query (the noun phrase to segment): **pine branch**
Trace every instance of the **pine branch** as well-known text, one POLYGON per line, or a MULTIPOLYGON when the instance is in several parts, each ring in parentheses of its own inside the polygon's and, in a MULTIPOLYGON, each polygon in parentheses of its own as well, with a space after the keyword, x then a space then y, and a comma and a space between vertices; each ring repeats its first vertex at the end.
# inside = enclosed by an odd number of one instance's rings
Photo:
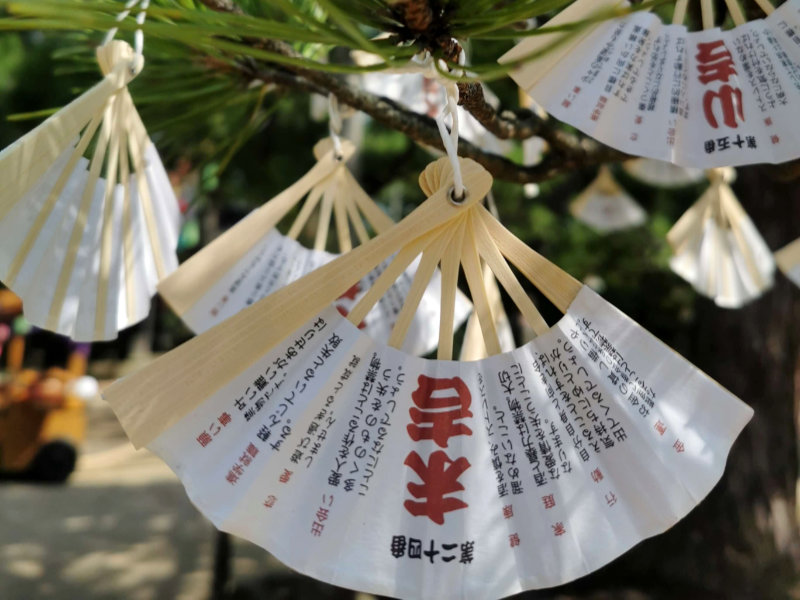
MULTIPOLYGON (((506 112, 500 115, 485 101, 481 86, 469 83, 463 89, 462 103, 491 132, 501 138, 525 139, 537 135, 548 141, 552 150, 539 165, 521 166, 502 156, 485 151, 463 138, 459 143, 459 155, 473 159, 482 165, 496 178, 517 183, 539 182, 581 168, 626 159, 626 155, 585 137, 573 135, 561 130, 552 122, 541 119, 529 111, 521 111, 519 116, 506 112)), ((386 127, 403 133, 415 141, 444 151, 444 147, 435 120, 407 109, 386 98, 377 96, 350 85, 332 74, 292 65, 263 65, 251 60, 237 62, 238 69, 247 80, 256 79, 279 86, 302 91, 335 95, 339 102, 367 114, 386 127)), ((251 41, 256 47, 288 57, 295 58, 301 57, 290 45, 278 40, 251 41)), ((199 0, 213 10, 227 11, 239 9, 231 0, 199 0)))

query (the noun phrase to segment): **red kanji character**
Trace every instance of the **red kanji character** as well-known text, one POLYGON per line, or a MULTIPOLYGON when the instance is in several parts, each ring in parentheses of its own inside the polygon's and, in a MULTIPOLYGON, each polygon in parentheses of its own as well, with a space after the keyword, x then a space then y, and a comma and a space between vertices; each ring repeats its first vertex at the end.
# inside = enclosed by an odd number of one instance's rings
POLYGON ((772 144, 776 144, 780 143, 780 137, 777 135, 773 135, 772 134, 771 139, 772 144))
POLYGON ((617 502, 617 498, 612 491, 604 496, 609 506, 613 506, 617 502))
POLYGON ((710 90, 705 92, 703 99, 703 108, 706 120, 715 129, 719 127, 718 121, 714 112, 714 101, 718 99, 721 105, 724 124, 731 128, 738 128, 737 116, 739 121, 744 121, 742 91, 738 88, 734 88, 727 84, 720 87, 719 91, 715 92, 710 90))
POLYGON ((655 424, 654 428, 659 434, 663 436, 667 428, 665 424, 659 420, 655 424))
POLYGON ((226 480, 232 485, 234 485, 238 480, 239 476, 232 470, 230 470, 226 476, 226 480))
POLYGON ((252 443, 251 443, 247 446, 246 451, 251 457, 255 457, 258 453, 259 451, 257 447, 252 443))
POLYGON ((211 436, 208 432, 204 431, 196 438, 198 442, 202 447, 206 447, 212 440, 211 436))
POLYGON ((673 446, 677 453, 683 453, 685 449, 685 446, 683 442, 682 442, 678 439, 677 438, 673 446))
POLYGON ((519 546, 521 542, 520 541, 519 535, 517 533, 513 533, 509 535, 510 548, 511 547, 513 548, 519 546))
POLYGON ((293 472, 287 469, 284 469, 283 473, 280 475, 279 479, 280 483, 287 483, 290 479, 293 472))
POLYGON ((769 117, 764 119, 764 122, 766 126, 771 126, 773 125, 773 121, 771 117, 769 117))
POLYGON ((223 426, 225 426, 231 422, 231 416, 228 412, 223 412, 219 417, 218 419, 219 423, 223 426))
POLYGON ((403 463, 412 468, 423 483, 408 483, 407 488, 414 498, 426 498, 424 502, 406 500, 403 505, 413 516, 427 516, 434 522, 440 525, 444 524, 444 513, 465 508, 469 505, 457 498, 444 496, 465 489, 458 481, 459 476, 471 465, 466 458, 460 457, 453 461, 442 451, 437 451, 431 454, 427 466, 417 453, 412 451, 403 463))
POLYGON ((698 54, 695 56, 698 61, 699 81, 705 85, 713 81, 728 82, 731 75, 737 74, 730 51, 725 46, 723 40, 718 41, 698 44, 698 54))
POLYGON ((266 508, 272 508, 275 504, 277 500, 276 496, 272 495, 269 495, 265 501, 263 503, 266 508))
POLYGON ((602 479, 603 481, 603 475, 600 469, 596 469, 591 472, 591 474, 592 480, 597 483, 599 483, 602 479))
POLYGON ((555 507, 556 503, 554 499, 554 495, 550 493, 550 495, 543 496, 542 499, 545 509, 549 509, 555 507))
POLYGON ((505 519, 509 519, 509 518, 513 517, 513 506, 511 505, 505 505, 503 508, 503 515, 505 519))
POLYGON ((561 536, 565 534, 566 532, 565 525, 564 527, 563 522, 557 522, 556 524, 551 526, 553 529, 555 537, 556 536, 561 536))
POLYGON ((433 440, 442 448, 448 447, 448 439, 453 436, 460 435, 472 435, 471 429, 462 423, 454 423, 458 420, 473 416, 469 409, 471 402, 471 393, 461 378, 432 378, 421 374, 418 379, 418 387, 412 394, 412 398, 417 407, 411 407, 409 412, 414 424, 408 424, 407 429, 410 436, 414 441, 427 440, 433 440), (434 398, 434 393, 444 390, 453 390, 455 395, 441 395, 434 398), (431 425, 420 428, 420 424, 431 425))
POLYGON ((311 534, 317 537, 320 537, 322 532, 324 528, 323 524, 317 522, 313 522, 311 528, 311 534))
POLYGON ((329 513, 329 509, 323 507, 319 507, 316 513, 316 515, 317 521, 322 522, 326 520, 327 520, 329 513))

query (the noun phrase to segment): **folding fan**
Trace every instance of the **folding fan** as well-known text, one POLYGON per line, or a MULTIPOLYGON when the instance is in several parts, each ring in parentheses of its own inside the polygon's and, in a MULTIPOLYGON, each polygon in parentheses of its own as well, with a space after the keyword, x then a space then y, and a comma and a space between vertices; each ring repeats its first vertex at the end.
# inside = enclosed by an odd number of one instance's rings
POLYGON ((547 29, 583 21, 584 26, 575 31, 558 30, 526 38, 500 59, 500 63, 522 61, 510 76, 553 116, 626 153, 667 161, 683 166, 703 168, 785 161, 800 157, 800 145, 794 143, 800 133, 800 123, 793 108, 800 99, 800 0, 789 0, 775 10, 769 0, 754 0, 768 15, 765 19, 746 22, 738 0, 725 0, 736 28, 724 31, 713 26, 713 1, 701 0, 704 31, 690 32, 682 25, 689 0, 676 0, 672 24, 664 24, 653 12, 637 11, 615 19, 604 18, 629 4, 624 0, 577 0, 546 24, 547 29))
POLYGON ((149 445, 180 476, 193 502, 220 528, 257 542, 295 570, 334 584, 388 596, 440 599, 501 597, 527 589, 558 585, 597 569, 647 537, 662 532, 691 510, 719 480, 732 442, 750 418, 753 411, 604 300, 519 241, 480 205, 493 180, 479 164, 463 158, 459 163, 467 193, 460 203, 452 200, 453 174, 447 157, 430 165, 422 175, 423 186, 436 192, 397 225, 252 306, 108 388, 105 395, 135 446, 149 445), (437 360, 424 360, 398 350, 428 279, 441 261, 443 293, 437 360), (501 354, 480 267, 483 258, 539 336, 521 348, 501 354), (451 361, 454 301, 460 264, 464 269, 490 358, 471 362, 451 361), (376 342, 355 326, 420 252, 419 268, 388 345, 376 342), (378 264, 395 257, 346 319, 329 304, 378 264), (515 277, 506 258, 566 315, 549 329, 515 277))
POLYGON ((577 197, 569 204, 569 210, 575 218, 602 233, 608 233, 638 226, 644 223, 646 219, 646 212, 615 180, 608 166, 602 166, 595 180, 577 197))
POLYGON ((705 175, 702 169, 681 167, 668 162, 651 159, 637 159, 624 162, 623 167, 630 175, 652 186, 671 188, 683 187, 697 183, 705 179, 705 175))
POLYGON ((774 257, 778 266, 785 275, 788 278, 796 285, 800 286, 800 239, 798 239, 783 248, 775 253, 774 257))
MULTIPOLYGON (((201 333, 271 293, 334 259, 336 255, 325 251, 331 220, 333 220, 340 252, 348 252, 353 246, 351 227, 362 244, 369 238, 368 227, 380 233, 394 224, 361 188, 345 164, 354 152, 354 145, 346 140, 338 140, 339 149, 333 138, 325 138, 314 147, 317 164, 298 181, 242 220, 193 256, 159 284, 159 293, 194 332, 201 333), (316 211, 317 225, 314 248, 306 248, 297 241, 298 235, 316 211), (307 197, 286 236, 274 228, 303 198, 307 197)), ((416 262, 395 281, 390 291, 358 324, 376 340, 387 340, 408 292, 416 267, 416 262)), ((437 337, 430 324, 439 320, 440 275, 436 272, 422 299, 420 309, 412 322, 404 350, 413 354, 425 355, 436 347, 437 337)), ((352 283, 335 301, 336 308, 346 316, 386 266, 379 265, 361 281, 352 283)), ((467 317, 472 306, 460 293, 456 305, 456 321, 461 324, 467 317)))
POLYGON ((675 254, 670 261, 671 269, 692 284, 698 292, 714 300, 717 305, 727 308, 738 308, 759 296, 773 285, 775 264, 772 254, 761 236, 735 196, 726 179, 725 170, 716 169, 708 173, 712 185, 691 208, 683 215, 667 234, 667 239, 675 254))
POLYGON ((175 252, 180 218, 178 206, 157 151, 149 139, 126 86, 142 70, 143 60, 126 42, 112 41, 97 49, 97 58, 104 76, 102 81, 3 151, 0 156, 0 279, 23 299, 26 318, 34 325, 82 340, 105 340, 115 338, 118 331, 146 317, 157 282, 178 266, 175 252))

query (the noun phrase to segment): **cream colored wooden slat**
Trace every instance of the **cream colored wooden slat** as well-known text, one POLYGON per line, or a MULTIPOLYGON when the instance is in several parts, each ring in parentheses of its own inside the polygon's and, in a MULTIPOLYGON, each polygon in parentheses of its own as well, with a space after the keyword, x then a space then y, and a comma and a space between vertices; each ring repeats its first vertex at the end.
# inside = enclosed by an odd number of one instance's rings
POLYGON ((160 281, 169 274, 164 263, 162 245, 156 220, 156 214, 148 182, 146 171, 145 151, 150 141, 143 124, 130 98, 129 94, 126 89, 123 93, 127 95, 127 99, 130 104, 126 112, 129 137, 128 136, 130 156, 134 172, 139 201, 142 207, 151 250, 156 268, 157 276, 160 281))
POLYGON ((475 312, 477 313, 485 346, 489 355, 496 355, 502 352, 493 314, 484 284, 474 230, 474 220, 478 216, 473 208, 467 216, 467 220, 461 253, 461 261, 470 291, 475 312))
POLYGON ((319 213, 317 228, 314 245, 314 249, 318 251, 324 251, 326 248, 331 218, 333 204, 337 186, 335 179, 331 178, 327 183, 323 195, 319 213))
MULTIPOLYGON (((500 64, 514 61, 541 51, 541 56, 528 61, 513 71, 512 76, 522 89, 529 90, 551 71, 571 52, 593 32, 599 24, 590 24, 581 31, 561 31, 528 36, 498 60, 500 64)), ((576 0, 547 23, 544 27, 556 27, 585 20, 596 14, 625 5, 625 0, 576 0)))
POLYGON ((764 11, 766 15, 770 15, 775 10, 775 6, 768 0, 755 0, 759 7, 764 11))
POLYGON ((125 117, 125 109, 121 94, 118 94, 112 106, 112 113, 116 116, 111 133, 107 162, 104 201, 100 243, 100 255, 95 312, 94 339, 103 339, 105 335, 108 300, 108 294, 112 248, 114 193, 117 181, 120 151, 120 141, 123 136, 125 117))
POLYGON ((492 239, 482 219, 479 217, 474 220, 474 232, 479 252, 518 308, 523 317, 537 335, 541 335, 550 330, 548 325, 525 291, 508 265, 492 239))
POLYGON ((453 343, 455 306, 460 266, 460 252, 463 242, 466 221, 464 217, 459 217, 460 221, 454 234, 451 242, 444 251, 441 262, 441 294, 439 332, 439 339, 437 351, 437 358, 441 360, 451 360, 453 353, 453 343))
POLYGON ((746 22, 746 18, 738 1, 739 0, 724 0, 727 6, 735 25, 738 26, 744 25, 746 22))
POLYGON ((346 206, 345 196, 349 191, 343 177, 338 173, 336 176, 336 193, 333 202, 334 219, 335 221, 338 244, 339 253, 343 253, 351 250, 353 246, 351 238, 346 206))
POLYGON ((108 98, 104 107, 94 116, 81 137, 63 171, 59 177, 33 223, 9 268, 9 273, 6 280, 7 285, 13 285, 28 254, 32 248, 70 177, 73 173, 79 161, 95 134, 102 121, 107 108, 114 98, 108 98))
POLYGON ((701 5, 702 25, 704 30, 711 29, 714 27, 714 13, 713 0, 701 0, 701 5))
POLYGON ((583 287, 581 283, 533 250, 511 233, 484 208, 479 206, 478 211, 492 238, 501 253, 562 312, 566 312, 569 306, 583 287))
POLYGON ((688 5, 688 0, 677 0, 674 10, 673 15, 672 24, 679 25, 684 23, 688 5))
POLYGON ((441 258, 457 227, 456 223, 451 223, 424 251, 412 282, 411 288, 404 299, 403 306, 392 329, 388 345, 400 349, 402 346, 420 301, 427 288, 441 258))
POLYGON ((369 239, 369 235, 365 227, 364 222, 358 209, 354 202, 350 193, 353 187, 349 182, 345 182, 348 184, 347 191, 342 197, 348 216, 349 220, 355 231, 359 242, 363 244, 369 239))
POLYGON ((119 65, 115 70, 89 90, 56 113, 30 132, 0 152, 0 180, 2 187, 0 194, 0 219, 4 218, 8 212, 43 175, 57 158, 78 136, 87 123, 94 122, 104 112, 104 108, 110 97, 126 83, 127 65, 119 65))
POLYGON ((346 171, 345 176, 349 181, 353 199, 365 217, 367 221, 377 233, 381 233, 392 227, 394 223, 366 193, 361 187, 350 172, 346 171))
POLYGON ((449 182, 393 228, 289 285, 275 292, 151 363, 135 374, 127 376, 105 390, 103 395, 112 407, 135 447, 143 447, 179 420, 293 332, 318 314, 384 260, 415 239, 450 221, 485 196, 491 187, 492 178, 485 169, 470 159, 460 159, 464 181, 469 193, 463 206, 452 206, 447 199, 449 182))
POLYGON ((684 213, 668 232, 666 236, 667 241, 674 253, 679 253, 685 243, 697 235, 697 230, 702 228, 705 217, 711 207, 712 201, 718 194, 719 191, 718 186, 712 185, 706 191, 697 202, 696 202, 684 213))
POLYGON ((319 202, 326 187, 327 179, 314 186, 308 194, 305 201, 293 223, 287 235, 288 238, 296 240, 319 202))
POLYGON ((356 326, 361 323, 373 307, 378 302, 418 255, 422 253, 441 232, 440 227, 421 236, 399 250, 396 255, 378 277, 367 292, 358 302, 349 313, 347 318, 356 326))
MULTIPOLYGON (((138 313, 136 305, 135 282, 134 275, 137 258, 134 251, 134 235, 132 221, 132 214, 133 208, 131 200, 128 143, 128 134, 124 127, 120 144, 120 182, 123 187, 123 212, 122 217, 123 261, 125 277, 124 279, 126 299, 126 310, 129 324, 135 320, 138 313)), ((124 116, 126 122, 127 116, 124 116)))
MULTIPOLYGON (((238 261, 302 199, 311 188, 330 175, 339 165, 332 151, 327 154, 299 180, 222 234, 180 266, 177 270, 159 283, 158 290, 178 315, 182 315, 210 290, 219 278, 235 266, 238 261)), ((342 148, 345 156, 352 155, 354 148, 351 144, 342 148)))
POLYGON ((747 242, 741 229, 742 222, 748 219, 747 215, 728 184, 722 184, 720 192, 720 200, 722 208, 728 219, 738 247, 744 258, 748 271, 756 284, 760 287, 764 287, 766 283, 757 266, 757 262, 752 249, 747 242))
POLYGON ((46 328, 50 330, 57 330, 59 321, 78 251, 86 226, 88 216, 94 197, 96 186, 105 157, 112 130, 116 125, 112 108, 112 103, 108 103, 106 108, 95 151, 90 164, 89 175, 78 211, 65 252, 64 260, 50 305, 46 328))
POLYGON ((782 248, 774 254, 776 262, 781 270, 786 273, 790 272, 794 267, 800 264, 800 237, 782 248))

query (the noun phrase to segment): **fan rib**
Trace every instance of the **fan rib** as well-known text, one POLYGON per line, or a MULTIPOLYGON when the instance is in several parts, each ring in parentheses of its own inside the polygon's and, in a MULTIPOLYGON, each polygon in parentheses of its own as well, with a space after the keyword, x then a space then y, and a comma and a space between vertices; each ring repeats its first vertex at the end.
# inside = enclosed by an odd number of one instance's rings
POLYGON ((370 238, 365 226, 362 216, 352 198, 354 194, 352 190, 353 186, 347 178, 345 178, 349 188, 347 193, 343 194, 343 201, 350 221, 356 233, 358 239, 361 244, 366 243, 370 238))
POLYGON ((377 303, 417 256, 424 251, 440 231, 440 227, 433 231, 418 238, 402 248, 375 281, 367 292, 350 312, 347 318, 354 324, 358 326, 377 303))
POLYGON ((314 250, 321 251, 325 251, 329 232, 333 204, 334 202, 336 185, 335 178, 331 177, 328 181, 323 193, 322 200, 320 208, 314 245, 314 250))
POLYGON ((483 221, 478 217, 475 228, 476 238, 480 254, 488 264, 490 268, 514 302, 522 315, 537 335, 542 335, 550 329, 548 325, 518 280, 493 241, 483 221))
POLYGON ((52 330, 58 330, 59 321, 66 297, 69 282, 72 276, 77 254, 87 223, 87 218, 95 193, 97 184, 104 161, 112 129, 116 123, 113 108, 113 102, 109 102, 106 106, 102 124, 96 148, 89 167, 89 174, 78 211, 65 252, 65 257, 50 305, 46 328, 52 330))
POLYGON ((411 287, 403 302, 403 306, 394 324, 388 345, 400 349, 403 344, 417 308, 422 298, 446 248, 453 235, 456 223, 452 220, 448 225, 424 250, 418 267, 413 279, 411 287))
POLYGON ((452 241, 444 251, 441 262, 441 289, 439 335, 437 358, 441 360, 451 360, 453 352, 454 314, 460 264, 459 253, 462 246, 466 224, 466 220, 462 218, 453 236, 452 241))
POLYGON ((313 187, 308 194, 305 201, 298 214, 291 226, 289 231, 287 237, 291 239, 296 240, 305 225, 319 202, 325 188, 326 179, 313 187))
POLYGON ((461 250, 461 263, 465 274, 472 299, 478 318, 486 349, 489 355, 496 355, 502 352, 489 300, 484 284, 480 263, 479 255, 475 237, 473 220, 476 216, 475 210, 471 210, 467 216, 467 224, 461 250))
POLYGON ((350 231, 350 227, 344 198, 346 194, 345 183, 340 173, 336 173, 335 188, 336 192, 333 205, 335 223, 339 249, 339 253, 343 253, 351 250, 353 246, 350 231))
POLYGON ((477 213, 482 219, 489 233, 502 255, 513 265, 564 314, 569 306, 583 287, 581 283, 526 245, 509 231, 483 207, 479 207, 477 213))

